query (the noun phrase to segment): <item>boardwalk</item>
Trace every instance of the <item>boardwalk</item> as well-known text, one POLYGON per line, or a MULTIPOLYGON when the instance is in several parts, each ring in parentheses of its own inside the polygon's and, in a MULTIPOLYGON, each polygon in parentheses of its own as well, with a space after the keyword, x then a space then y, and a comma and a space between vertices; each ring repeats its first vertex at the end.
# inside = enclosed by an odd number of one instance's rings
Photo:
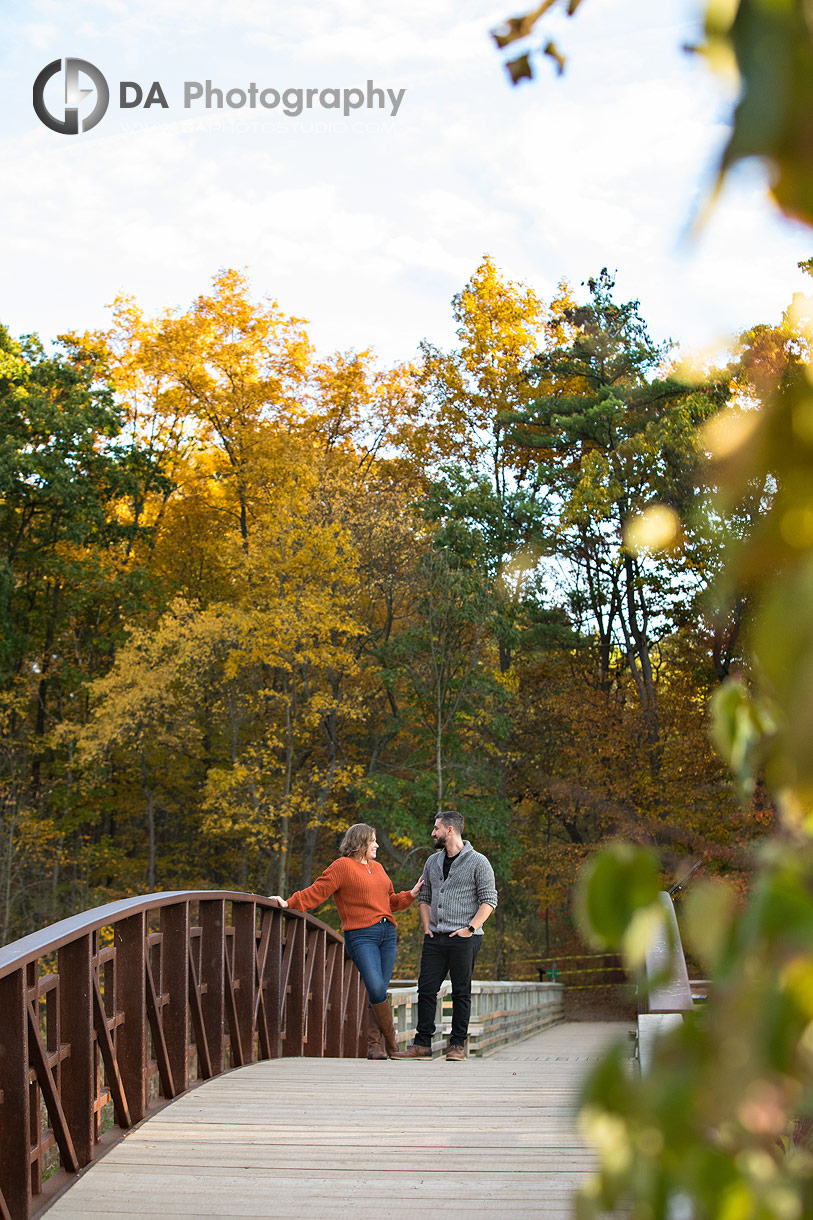
POLYGON ((292 1220, 296 1218, 374 1220, 443 1213, 475 1220, 521 1220, 525 1217, 566 1220, 571 1192, 590 1169, 592 1159, 578 1137, 571 1108, 578 1081, 610 1037, 626 1037, 625 1026, 595 1024, 558 1025, 489 1057, 461 1064, 352 1060, 280 1059, 256 1064, 213 1080, 179 1099, 132 1133, 100 1162, 88 1170, 48 1212, 48 1220, 87 1220, 104 1215, 124 1220, 197 1216, 203 1220, 292 1220))

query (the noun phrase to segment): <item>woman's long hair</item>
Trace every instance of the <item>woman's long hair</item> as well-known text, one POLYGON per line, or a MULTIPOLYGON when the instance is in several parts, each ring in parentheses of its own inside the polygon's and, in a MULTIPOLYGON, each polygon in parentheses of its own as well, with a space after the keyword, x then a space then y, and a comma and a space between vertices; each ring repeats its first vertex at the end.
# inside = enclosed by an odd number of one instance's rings
POLYGON ((341 856, 356 857, 364 853, 370 841, 377 834, 374 827, 363 822, 349 827, 342 839, 339 850, 341 856))

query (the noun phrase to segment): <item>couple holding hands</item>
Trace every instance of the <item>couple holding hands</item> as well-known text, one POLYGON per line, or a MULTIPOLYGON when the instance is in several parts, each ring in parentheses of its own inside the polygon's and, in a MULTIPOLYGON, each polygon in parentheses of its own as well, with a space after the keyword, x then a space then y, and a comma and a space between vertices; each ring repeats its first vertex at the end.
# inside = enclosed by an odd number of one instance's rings
POLYGON ((453 1009, 451 1033, 446 1055, 448 1061, 463 1061, 471 1006, 471 984, 476 957, 482 942, 482 926, 498 904, 494 876, 490 862, 463 839, 464 817, 454 810, 437 814, 431 834, 437 850, 430 857, 413 889, 396 893, 388 876, 376 859, 378 845, 374 827, 363 823, 350 826, 340 845, 340 855, 312 885, 285 898, 274 896, 283 906, 303 911, 315 908, 333 895, 338 910, 348 954, 358 969, 369 995, 367 1059, 431 1059, 437 995, 444 978, 451 977, 453 1009), (394 913, 408 908, 417 897, 424 934, 418 986, 418 1020, 414 1043, 404 1051, 398 1050, 387 991, 395 962, 397 940, 394 913))

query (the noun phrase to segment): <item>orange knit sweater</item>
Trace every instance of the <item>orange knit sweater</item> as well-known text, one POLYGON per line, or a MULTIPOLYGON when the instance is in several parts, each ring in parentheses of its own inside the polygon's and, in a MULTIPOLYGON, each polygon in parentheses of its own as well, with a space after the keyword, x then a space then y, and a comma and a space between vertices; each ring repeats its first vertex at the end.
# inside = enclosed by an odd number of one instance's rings
POLYGON ((393 912, 405 909, 414 901, 410 891, 395 893, 391 881, 382 866, 376 861, 371 861, 369 874, 366 865, 351 857, 340 857, 333 862, 312 885, 291 895, 288 900, 288 906, 302 911, 313 909, 333 894, 343 930, 366 928, 385 918, 394 923, 393 912))

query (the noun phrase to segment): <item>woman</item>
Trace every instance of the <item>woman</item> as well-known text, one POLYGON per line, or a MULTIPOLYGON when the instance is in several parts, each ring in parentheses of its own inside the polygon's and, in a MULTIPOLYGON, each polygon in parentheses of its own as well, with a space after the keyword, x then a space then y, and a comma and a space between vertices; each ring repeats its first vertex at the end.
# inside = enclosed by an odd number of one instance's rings
POLYGON ((275 896, 282 906, 304 911, 314 909, 333 894, 341 921, 347 952, 359 971, 369 995, 367 1059, 380 1059, 395 1056, 398 1050, 387 991, 395 962, 397 939, 393 913, 407 908, 417 896, 421 887, 420 877, 411 890, 395 893, 391 882, 384 869, 376 860, 378 845, 374 827, 363 823, 351 826, 342 839, 339 856, 312 885, 291 895, 288 900, 275 896))

